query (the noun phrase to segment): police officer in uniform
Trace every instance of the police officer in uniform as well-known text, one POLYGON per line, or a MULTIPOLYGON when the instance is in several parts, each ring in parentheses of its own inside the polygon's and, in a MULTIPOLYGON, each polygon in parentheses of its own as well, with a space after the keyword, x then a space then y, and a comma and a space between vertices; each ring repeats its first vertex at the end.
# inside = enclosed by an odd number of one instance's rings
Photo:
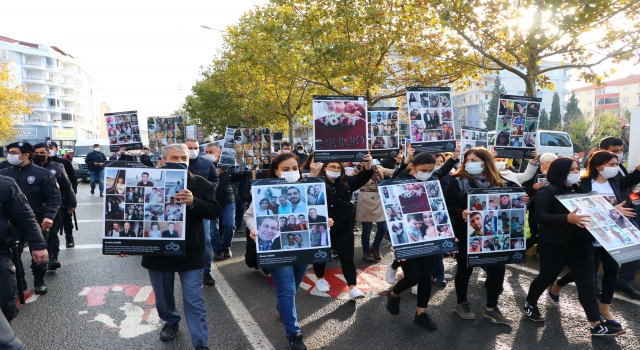
MULTIPOLYGON (((31 160, 34 150, 33 146, 27 142, 15 142, 6 146, 7 150, 7 160, 11 166, 0 171, 0 175, 7 176, 13 178, 26 197, 31 208, 41 226, 46 243, 48 241, 48 232, 52 226, 61 204, 61 195, 54 177, 50 171, 33 164, 31 160)), ((34 288, 36 294, 45 294, 48 290, 44 282, 44 277, 47 270, 47 264, 37 264, 34 262, 31 266, 34 277, 34 288)), ((30 252, 34 247, 30 245, 30 252)), ((24 284, 26 287, 26 280, 24 284)))
POLYGON ((35 216, 25 196, 12 178, 0 175, 0 309, 9 322, 16 317, 18 296, 16 276, 10 250, 14 245, 14 234, 18 240, 28 242, 34 264, 45 266, 48 256, 46 244, 35 216), (12 230, 9 229, 9 221, 13 225, 12 230))
MULTIPOLYGON (((78 185, 77 176, 70 160, 58 156, 59 146, 54 142, 49 142, 49 159, 52 161, 63 165, 64 169, 75 194, 77 192, 77 187, 78 185)), ((66 243, 66 248, 74 248, 73 229, 74 229, 73 220, 73 212, 70 213, 68 210, 61 210, 61 212, 66 243)))
POLYGON ((49 256, 48 270, 55 270, 62 267, 58 259, 60 241, 58 237, 63 221, 62 213, 67 213, 70 215, 74 212, 77 206, 77 200, 71 184, 68 178, 65 170, 61 164, 53 162, 49 156, 47 144, 43 143, 39 143, 34 146, 33 163, 50 171, 54 176, 58 185, 62 198, 62 203, 59 211, 49 232, 48 248, 49 256))

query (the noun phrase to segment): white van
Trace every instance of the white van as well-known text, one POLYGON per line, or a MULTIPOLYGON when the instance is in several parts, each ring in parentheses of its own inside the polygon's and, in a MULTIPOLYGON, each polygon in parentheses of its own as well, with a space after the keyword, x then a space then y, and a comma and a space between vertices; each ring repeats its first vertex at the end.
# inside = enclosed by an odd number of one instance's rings
MULTIPOLYGON (((573 157, 574 153, 573 146, 570 136, 566 133, 561 131, 551 131, 539 130, 536 134, 536 147, 538 154, 548 153, 552 153, 558 156, 562 156, 573 157)), ((488 134, 488 144, 490 149, 494 142, 496 132, 491 130, 488 134)))
POLYGON ((101 152, 105 154, 108 158, 111 154, 109 147, 109 139, 87 139, 85 140, 77 140, 75 144, 74 151, 74 156, 72 164, 76 174, 78 178, 89 178, 89 173, 87 165, 85 163, 85 158, 88 153, 93 151, 93 145, 97 143, 101 145, 101 152))

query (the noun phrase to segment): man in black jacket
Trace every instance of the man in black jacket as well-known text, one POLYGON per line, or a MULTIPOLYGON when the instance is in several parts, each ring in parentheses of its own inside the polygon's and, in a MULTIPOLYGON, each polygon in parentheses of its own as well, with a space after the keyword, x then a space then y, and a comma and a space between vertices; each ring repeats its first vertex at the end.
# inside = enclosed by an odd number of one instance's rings
POLYGON ((94 151, 87 154, 85 158, 85 163, 87 164, 90 175, 90 182, 91 194, 94 194, 96 179, 99 184, 100 196, 103 197, 104 195, 104 180, 103 182, 105 162, 107 161, 107 157, 100 150, 100 144, 94 144, 93 147, 94 151))
MULTIPOLYGON (((77 193, 77 188, 78 184, 77 180, 77 176, 70 160, 62 158, 58 156, 59 146, 54 142, 49 143, 49 159, 54 162, 61 164, 63 166, 74 192, 77 193)), ((72 248, 75 246, 73 236, 73 231, 74 227, 73 222, 73 214, 68 211, 62 210, 61 212, 63 224, 62 222, 67 248, 72 248)))
MULTIPOLYGON (((142 266, 148 269, 151 283, 155 294, 159 317, 166 322, 160 334, 160 339, 164 341, 172 340, 175 336, 181 317, 175 306, 174 293, 174 285, 175 273, 178 272, 181 282, 185 316, 189 330, 191 334, 192 346, 197 349, 208 349, 208 330, 206 322, 206 312, 202 292, 203 270, 205 266, 205 234, 203 226, 203 219, 214 219, 220 214, 220 207, 215 199, 215 189, 209 181, 188 171, 187 176, 187 188, 176 193, 175 197, 178 203, 186 206, 185 253, 184 257, 158 256, 143 256, 142 261, 142 266)), ((188 162, 188 150, 184 144, 172 144, 167 146, 162 150, 163 156, 167 163, 183 163, 186 169, 188 162)))
MULTIPOLYGON (((42 228, 45 241, 48 242, 48 231, 51 229, 61 204, 61 195, 58 189, 56 181, 51 172, 38 166, 33 164, 31 160, 34 150, 33 146, 26 142, 16 142, 6 146, 7 148, 7 156, 8 162, 13 166, 0 170, 0 175, 4 175, 14 179, 26 197, 29 204, 42 228)), ((48 290, 44 282, 44 277, 47 270, 47 265, 43 265, 32 263, 31 267, 34 277, 35 294, 45 294, 48 290)), ((30 246, 31 252, 34 248, 30 246)), ((22 275, 17 278, 24 278, 22 275)))
POLYGON ((48 270, 55 270, 62 267, 58 260, 59 248, 60 242, 58 238, 58 233, 63 223, 62 213, 70 214, 74 212, 77 206, 77 202, 75 193, 64 169, 61 164, 51 161, 46 143, 39 143, 34 146, 34 152, 33 159, 35 164, 48 170, 53 174, 61 193, 62 203, 52 227, 49 233, 48 248, 50 257, 48 266, 48 270))
POLYGON ((11 253, 12 243, 16 237, 19 241, 25 241, 29 243, 32 259, 36 265, 44 265, 48 258, 47 246, 35 216, 28 203, 27 199, 13 179, 5 176, 0 176, 0 309, 9 322, 17 315, 17 308, 18 294, 15 270, 11 253), (9 231, 9 220, 14 227, 13 232, 9 231))

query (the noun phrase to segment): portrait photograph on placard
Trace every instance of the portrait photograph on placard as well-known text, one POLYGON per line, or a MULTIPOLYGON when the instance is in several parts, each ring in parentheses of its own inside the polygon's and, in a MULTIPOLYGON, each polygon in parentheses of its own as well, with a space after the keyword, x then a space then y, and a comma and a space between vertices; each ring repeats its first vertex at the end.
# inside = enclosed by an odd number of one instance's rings
POLYGON ((438 87, 412 87, 407 88, 408 114, 410 122, 410 139, 412 143, 412 147, 417 150, 435 152, 445 151, 455 148, 455 131, 455 127, 452 120, 451 99, 451 89, 438 87))
POLYGON ((494 145, 499 157, 518 158, 529 158, 532 150, 536 148, 536 138, 539 122, 539 113, 541 98, 507 95, 500 95, 496 127, 496 135, 494 145))

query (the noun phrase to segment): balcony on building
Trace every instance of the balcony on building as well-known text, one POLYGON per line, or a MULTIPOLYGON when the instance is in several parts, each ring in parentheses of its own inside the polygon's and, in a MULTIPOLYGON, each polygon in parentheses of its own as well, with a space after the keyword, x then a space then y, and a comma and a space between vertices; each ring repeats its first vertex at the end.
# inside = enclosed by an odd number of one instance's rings
POLYGON ((69 76, 74 77, 75 75, 75 73, 72 65, 66 65, 60 64, 59 71, 61 75, 65 76, 69 76))
POLYGON ((37 71, 30 70, 26 70, 26 71, 22 78, 23 81, 26 82, 43 83, 45 79, 45 76, 41 73, 37 71))
POLYGON ((61 116, 61 121, 63 125, 75 124, 75 118, 74 114, 66 113, 62 113, 61 116))
POLYGON ((45 79, 46 84, 51 86, 55 86, 59 85, 59 79, 57 76, 53 75, 48 75, 45 79))
POLYGON ((46 125, 47 121, 47 117, 45 115, 39 114, 30 114, 25 117, 24 121, 27 122, 32 125, 42 125, 42 126, 46 125))
POLYGON ((60 82, 60 86, 64 88, 70 89, 74 89, 75 86, 72 79, 66 78, 68 79, 61 79, 60 82))
POLYGON ((47 70, 51 70, 56 71, 58 70, 58 60, 55 59, 50 57, 45 57, 45 66, 47 70))
POLYGON ((62 120, 61 115, 56 113, 55 114, 51 114, 51 122, 58 123, 60 123, 62 120))

